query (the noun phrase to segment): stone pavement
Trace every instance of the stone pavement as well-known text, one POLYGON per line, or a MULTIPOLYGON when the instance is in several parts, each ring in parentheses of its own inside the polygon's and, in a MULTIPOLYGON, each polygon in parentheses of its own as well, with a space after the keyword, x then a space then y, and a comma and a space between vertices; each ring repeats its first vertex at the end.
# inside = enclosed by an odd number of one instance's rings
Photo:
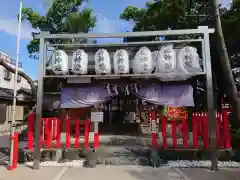
POLYGON ((223 168, 218 170, 220 171, 215 172, 208 170, 210 169, 198 168, 190 168, 186 169, 182 169, 178 170, 179 174, 183 176, 185 180, 239 180, 240 178, 240 168, 223 168))
POLYGON ((159 168, 143 167, 139 168, 135 167, 113 167, 99 166, 93 169, 83 168, 78 168, 56 167, 43 167, 39 170, 33 170, 25 166, 21 166, 16 169, 12 171, 7 171, 2 165, 0 168, 0 180, 59 180, 77 180, 81 179, 88 180, 129 180, 183 180, 179 174, 173 169, 169 168, 159 168))
MULTIPOLYGON (((62 171, 63 167, 50 167, 52 168, 46 167, 40 167, 42 168, 38 171, 36 171, 24 166, 20 166, 16 169, 12 171, 8 171, 4 166, 0 166, 0 180, 44 180, 55 180, 55 179, 60 172, 62 171)), ((56 180, 58 180, 57 178, 56 180)))
POLYGON ((63 180, 77 180, 81 179, 88 180, 135 180, 215 180, 235 180, 239 179, 240 175, 240 169, 236 168, 227 169, 221 169, 217 172, 213 172, 207 169, 199 168, 177 169, 170 168, 166 167, 156 168, 147 167, 127 166, 98 166, 94 169, 69 167, 42 167, 38 170, 33 170, 25 166, 20 166, 16 169, 12 171, 7 171, 4 166, 0 166, 0 180, 63 180))

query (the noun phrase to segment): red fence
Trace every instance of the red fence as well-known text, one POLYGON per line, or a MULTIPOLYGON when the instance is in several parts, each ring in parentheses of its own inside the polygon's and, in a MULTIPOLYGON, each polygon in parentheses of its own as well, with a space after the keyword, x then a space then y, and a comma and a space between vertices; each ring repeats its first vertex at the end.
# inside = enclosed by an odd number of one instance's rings
MULTIPOLYGON (((171 143, 174 149, 178 149, 178 143, 177 132, 181 133, 182 138, 182 142, 181 146, 183 145, 184 149, 192 148, 197 149, 201 148, 200 143, 201 143, 204 149, 209 148, 209 139, 210 141, 209 132, 209 126, 208 117, 206 113, 193 113, 192 118, 192 127, 190 130, 188 127, 187 119, 183 118, 179 123, 174 120, 170 121, 172 130, 171 128, 172 143, 171 143), (192 132, 192 143, 188 139, 188 132, 192 132)), ((216 129, 216 140, 218 148, 229 149, 231 148, 230 138, 230 134, 228 118, 228 112, 224 111, 221 113, 217 112, 215 117, 216 129)), ((163 147, 163 149, 168 149, 167 124, 167 120, 164 116, 161 121, 161 128, 159 132, 161 131, 162 141, 162 146, 158 142, 158 137, 156 125, 156 112, 152 110, 151 114, 151 118, 152 140, 152 146, 155 148, 163 147)))
MULTIPOLYGON (((192 118, 192 125, 190 129, 186 118, 184 118, 180 121, 170 121, 171 125, 171 133, 172 143, 168 142, 167 131, 168 122, 165 116, 161 121, 161 129, 158 131, 161 132, 162 143, 161 146, 158 142, 158 134, 156 126, 156 111, 152 110, 150 114, 151 114, 152 144, 153 147, 158 148, 162 146, 164 150, 165 149, 170 148, 170 143, 173 147, 175 149, 183 147, 185 149, 192 148, 197 149, 202 148, 206 149, 209 148, 209 125, 208 118, 206 113, 193 113, 192 118), (178 142, 179 138, 177 137, 180 132, 182 141, 181 147, 180 147, 178 142), (190 141, 188 140, 189 132, 192 132, 192 140, 190 141)), ((41 138, 40 147, 51 148, 63 148, 61 147, 70 148, 89 148, 89 133, 90 121, 87 117, 84 121, 84 124, 81 124, 79 119, 74 120, 74 135, 75 137, 73 146, 71 143, 71 124, 73 121, 68 116, 64 122, 55 117, 53 118, 43 118, 41 122, 41 138), (61 123, 64 123, 66 136, 64 142, 61 142, 61 123), (81 134, 83 137, 83 146, 81 146, 80 140, 81 134), (80 132, 81 126, 84 126, 84 132, 80 132)), ((228 114, 226 110, 221 113, 216 113, 216 137, 218 148, 231 149, 230 138, 229 126, 228 119, 228 114)), ((34 131, 34 114, 32 113, 28 118, 28 149, 34 149, 34 137, 33 139, 34 131)), ((94 123, 94 140, 93 147, 96 148, 99 146, 99 142, 98 123, 94 123)))
MULTIPOLYGON (((71 127, 73 120, 71 120, 68 116, 65 121, 62 121, 58 118, 55 117, 51 118, 42 118, 41 122, 40 141, 40 147, 51 148, 63 148, 61 147, 69 148, 81 148, 80 141, 82 136, 84 138, 83 141, 83 148, 88 148, 89 146, 89 135, 90 121, 87 117, 84 121, 84 124, 82 124, 84 131, 85 132, 80 133, 81 125, 80 120, 78 119, 77 118, 74 122, 74 135, 75 137, 73 146, 71 143, 71 127), (66 133, 65 139, 66 140, 61 142, 61 133, 62 131, 61 127, 65 125, 65 129, 64 133, 66 133), (65 123, 62 126, 61 123, 65 123)), ((28 148, 29 150, 33 150, 34 146, 34 120, 35 116, 32 112, 32 114, 28 116, 28 148)), ((96 148, 99 146, 99 142, 98 131, 94 131, 94 142, 93 147, 96 148)), ((97 122, 95 126, 98 125, 97 122)))

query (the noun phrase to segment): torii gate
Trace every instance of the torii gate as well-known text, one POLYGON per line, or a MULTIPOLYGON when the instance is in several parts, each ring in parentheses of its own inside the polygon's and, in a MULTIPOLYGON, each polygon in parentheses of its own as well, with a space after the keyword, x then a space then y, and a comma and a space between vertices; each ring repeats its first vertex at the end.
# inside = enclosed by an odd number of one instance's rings
POLYGON ((48 32, 42 32, 35 37, 40 40, 40 60, 38 80, 37 102, 36 111, 35 136, 34 162, 33 169, 39 169, 40 165, 40 122, 42 115, 43 87, 43 80, 47 78, 69 78, 73 77, 84 78, 125 78, 123 77, 154 78, 164 76, 164 74, 131 74, 117 75, 118 74, 101 75, 46 75, 46 67, 45 67, 47 59, 46 55, 48 46, 76 46, 84 48, 93 47, 97 48, 106 47, 124 47, 144 45, 154 45, 156 46, 160 44, 169 43, 183 43, 200 42, 202 47, 203 72, 188 74, 192 76, 199 75, 206 75, 207 102, 208 106, 208 114, 210 125, 210 137, 211 139, 210 146, 212 150, 212 162, 211 169, 216 170, 218 166, 216 138, 215 127, 215 114, 213 94, 212 79, 212 71, 211 64, 210 49, 209 34, 214 33, 214 29, 210 29, 206 26, 200 26, 196 29, 171 30, 161 31, 130 32, 122 33, 98 34, 87 34, 83 33, 73 34, 51 34, 48 32), (170 40, 158 41, 133 42, 127 43, 105 44, 49 44, 48 41, 50 39, 68 39, 81 38, 85 39, 92 38, 123 38, 127 37, 158 36, 156 37, 165 36, 171 36, 173 35, 177 36, 186 35, 198 35, 199 39, 170 40))

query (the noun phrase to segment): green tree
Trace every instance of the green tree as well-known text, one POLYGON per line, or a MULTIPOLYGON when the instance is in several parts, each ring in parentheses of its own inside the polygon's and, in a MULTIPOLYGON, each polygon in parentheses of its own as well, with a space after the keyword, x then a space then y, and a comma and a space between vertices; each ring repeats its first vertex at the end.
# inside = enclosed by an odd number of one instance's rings
MULTIPOLYGON (((213 0, 214 19, 216 31, 215 35, 216 35, 216 43, 219 55, 219 61, 220 59, 222 73, 224 74, 224 85, 228 88, 224 88, 227 93, 232 106, 232 110, 234 115, 234 118, 235 116, 239 122, 240 120, 240 98, 238 95, 237 88, 231 69, 230 59, 226 45, 222 27, 222 24, 219 9, 219 0, 213 0)), ((235 12, 236 4, 233 4, 230 10, 225 12, 226 13, 228 12, 233 13, 235 12)), ((230 20, 236 21, 237 18, 238 23, 240 19, 240 16, 234 16, 230 17, 230 20)), ((234 23, 230 23, 231 28, 236 25, 236 22, 234 23)), ((233 35, 230 36, 235 39, 235 33, 233 37, 233 35)), ((226 21, 226 23, 229 23, 229 21, 226 21)), ((229 14, 227 17, 229 18, 229 14)), ((232 39, 231 42, 233 42, 232 39)), ((228 48, 231 49, 231 47, 228 48)), ((239 40, 238 43, 239 45, 239 40)))
POLYGON ((120 19, 131 22, 133 25, 133 31, 147 31, 156 30, 177 29, 196 28, 197 26, 205 24, 210 18, 208 15, 212 9, 208 8, 210 3, 206 0, 202 1, 194 0, 176 0, 172 1, 168 0, 155 0, 154 3, 150 2, 146 3, 146 8, 139 8, 132 6, 128 6, 123 12, 120 16, 120 19))
MULTIPOLYGON (((78 33, 80 32, 87 33, 95 27, 96 23, 96 18, 93 14, 92 9, 88 8, 83 8, 82 6, 85 0, 53 0, 51 5, 48 9, 45 15, 43 16, 36 12, 31 8, 23 8, 23 20, 28 20, 34 29, 42 31, 46 30, 52 33, 78 33)), ((30 57, 36 57, 39 51, 39 40, 34 38, 35 34, 36 33, 32 33, 33 36, 33 40, 29 43, 27 47, 30 57)), ((77 41, 75 39, 70 41, 77 41)))

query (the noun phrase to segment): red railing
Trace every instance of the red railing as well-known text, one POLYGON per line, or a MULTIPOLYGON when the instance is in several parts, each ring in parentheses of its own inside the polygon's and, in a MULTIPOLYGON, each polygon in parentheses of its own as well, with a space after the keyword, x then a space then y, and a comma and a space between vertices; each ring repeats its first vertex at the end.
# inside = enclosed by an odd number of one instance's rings
MULTIPOLYGON (((206 113, 193 113, 192 118, 192 129, 188 129, 187 119, 185 118, 181 119, 179 124, 176 120, 169 121, 171 125, 172 131, 171 133, 172 143, 171 143, 174 149, 178 149, 178 145, 183 145, 184 149, 192 148, 197 149, 201 148, 200 143, 201 143, 203 148, 205 149, 209 148, 209 125, 208 118, 206 113), (178 144, 177 132, 180 132, 182 136, 182 144, 178 144), (188 141, 188 132, 192 132, 192 142, 188 141)), ((230 134, 228 118, 228 111, 224 111, 220 113, 216 113, 215 119, 216 127, 216 139, 218 148, 229 149, 231 148, 230 138, 230 134)), ((167 127, 167 118, 163 116, 161 123, 161 129, 158 131, 161 132, 162 140, 162 145, 158 143, 158 137, 156 125, 156 120, 155 111, 153 110, 150 117, 151 118, 152 140, 152 146, 155 148, 163 147, 163 149, 167 149, 169 145, 168 146, 167 127)))
MULTIPOLYGON (((206 149, 209 148, 209 126, 208 117, 206 113, 193 113, 192 118, 192 127, 190 130, 187 122, 187 118, 183 118, 179 121, 171 120, 173 121, 168 121, 166 117, 163 117, 161 121, 161 129, 158 131, 161 132, 162 144, 158 143, 158 139, 159 135, 157 131, 156 115, 156 111, 152 110, 150 114, 152 134, 152 146, 155 148, 163 147, 163 149, 168 149, 172 145, 174 149, 181 148, 187 149, 190 148, 198 149, 202 148, 206 149), (171 123, 171 133, 172 143, 169 143, 167 135, 167 127, 169 124, 169 122, 171 123), (188 140, 189 132, 192 132, 192 141, 188 140), (180 132, 182 141, 183 142, 179 143, 179 138, 177 137, 180 132)), ((74 124, 75 138, 72 146, 71 139, 71 124, 73 120, 68 117, 63 121, 55 117, 51 118, 43 118, 41 122, 41 142, 40 146, 44 145, 45 148, 61 148, 62 146, 66 148, 81 148, 80 138, 82 133, 84 138, 83 143, 83 148, 89 148, 89 129, 90 121, 87 117, 82 125, 84 128, 84 132, 80 133, 81 124, 79 119, 74 120, 74 124), (61 143, 61 123, 64 123, 66 136, 64 143, 65 144, 61 143)), ((228 115, 228 111, 224 111, 220 113, 216 113, 215 124, 216 122, 216 136, 217 144, 218 148, 231 149, 228 115)), ((34 140, 33 136, 34 128, 34 114, 30 114, 28 118, 28 149, 34 149, 34 140)), ((96 148, 99 146, 99 141, 98 122, 94 126, 94 138, 93 147, 96 148)))
MULTIPOLYGON (((74 119, 76 120, 71 119, 67 116, 65 120, 66 121, 61 121, 60 119, 55 117, 49 118, 42 118, 41 122, 40 143, 40 147, 49 148, 63 148, 61 147, 70 148, 79 148, 81 147, 80 140, 81 135, 83 135, 84 140, 83 141, 83 148, 88 148, 89 146, 89 135, 90 121, 87 117, 84 121, 84 124, 82 124, 84 131, 85 132, 80 133, 81 125, 80 120, 78 119, 74 119), (73 121, 74 123, 74 133, 75 139, 73 145, 71 142, 71 128, 73 121), (61 123, 65 123, 63 125, 65 128, 65 141, 61 140, 61 134, 62 130, 61 127, 62 127, 61 123)), ((34 120, 35 116, 33 113, 28 116, 28 148, 29 150, 33 150, 34 146, 34 120)), ((94 134, 94 140, 93 147, 96 148, 99 146, 99 140, 98 127, 97 130, 94 134)))

